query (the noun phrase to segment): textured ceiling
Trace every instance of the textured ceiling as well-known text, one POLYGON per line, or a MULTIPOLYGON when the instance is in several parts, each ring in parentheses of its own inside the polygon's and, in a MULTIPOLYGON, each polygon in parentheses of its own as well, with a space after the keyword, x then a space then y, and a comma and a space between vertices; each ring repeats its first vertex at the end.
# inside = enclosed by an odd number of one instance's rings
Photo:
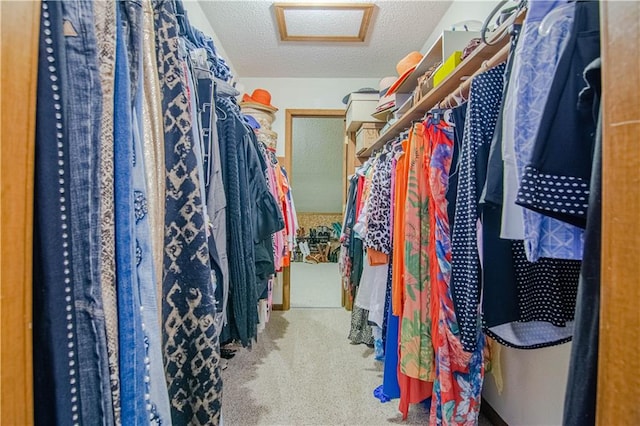
POLYGON ((201 7, 240 77, 317 77, 330 78, 365 77, 378 78, 385 75, 396 75, 395 64, 409 52, 415 50, 419 51, 450 5, 452 0, 434 1, 370 1, 376 5, 365 43, 340 43, 280 42, 272 1, 243 1, 199 0, 201 7))

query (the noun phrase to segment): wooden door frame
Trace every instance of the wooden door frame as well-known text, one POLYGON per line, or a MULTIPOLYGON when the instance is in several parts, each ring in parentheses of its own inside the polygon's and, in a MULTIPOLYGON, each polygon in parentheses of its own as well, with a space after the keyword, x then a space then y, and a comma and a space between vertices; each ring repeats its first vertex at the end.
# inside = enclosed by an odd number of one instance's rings
POLYGON ((637 346, 640 335, 640 316, 637 305, 640 298, 640 193, 638 177, 640 166, 640 144, 637 139, 640 132, 640 76, 638 72, 640 48, 640 2, 602 1, 600 5, 601 15, 601 31, 603 108, 602 221, 600 327, 599 344, 596 425, 637 424, 640 420, 640 407, 637 402, 637 392, 640 385, 640 377, 632 372, 640 368, 637 346))
MULTIPOLYGON (((293 118, 334 118, 345 117, 346 111, 342 109, 285 109, 285 155, 281 162, 286 170, 291 184, 293 179, 292 170, 292 146, 293 118)), ((290 267, 284 267, 282 274, 282 305, 273 305, 274 310, 290 310, 290 267)))
POLYGON ((2 143, 0 151, 1 164, 0 255, 0 332, 0 424, 33 424, 33 360, 32 337, 32 258, 36 104, 39 38, 41 3, 34 1, 2 2, 1 25, 2 56, 1 89, 1 125, 2 143))

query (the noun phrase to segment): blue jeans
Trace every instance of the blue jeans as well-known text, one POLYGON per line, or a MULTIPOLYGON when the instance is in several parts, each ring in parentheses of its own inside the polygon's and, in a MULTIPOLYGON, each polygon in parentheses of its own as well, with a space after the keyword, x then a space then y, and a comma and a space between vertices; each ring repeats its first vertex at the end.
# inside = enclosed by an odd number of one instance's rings
POLYGON ((70 192, 69 165, 69 147, 62 107, 67 99, 63 90, 67 82, 64 55, 64 41, 62 29, 62 3, 44 0, 42 4, 38 75, 36 123, 33 288, 33 357, 34 379, 34 419, 36 425, 53 424, 71 425, 77 422, 79 416, 78 385, 77 369, 69 366, 70 362, 78 366, 77 335, 73 330, 78 330, 73 308, 75 304, 71 239, 69 231, 70 192), (49 30, 51 34, 45 35, 45 29, 49 30))
POLYGON ((81 404, 81 412, 72 416, 74 422, 77 417, 88 424, 113 424, 113 408, 110 390, 107 348, 98 259, 100 250, 99 231, 99 213, 100 197, 98 181, 101 111, 102 96, 98 70, 96 41, 94 31, 92 2, 68 0, 61 5, 63 11, 67 82, 67 101, 64 105, 65 109, 70 159, 70 211, 76 327, 71 327, 67 332, 77 334, 78 365, 69 360, 70 370, 77 379, 81 404))
POLYGON ((117 27, 114 123, 115 223, 116 243, 116 277, 118 293, 118 320, 120 363, 121 409, 122 424, 148 424, 149 419, 146 409, 146 404, 143 397, 146 393, 145 376, 145 342, 142 326, 141 306, 136 267, 137 263, 136 259, 137 251, 135 236, 135 217, 132 170, 135 159, 133 152, 133 135, 130 84, 130 74, 127 53, 122 11, 118 7, 117 14, 117 27))

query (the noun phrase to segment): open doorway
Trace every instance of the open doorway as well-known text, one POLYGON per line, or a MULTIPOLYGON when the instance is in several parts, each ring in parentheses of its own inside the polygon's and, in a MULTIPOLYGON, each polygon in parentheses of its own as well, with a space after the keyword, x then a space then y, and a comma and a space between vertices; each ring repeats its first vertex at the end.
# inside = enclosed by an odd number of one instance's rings
POLYGON ((290 267, 283 276, 283 307, 312 308, 341 307, 343 301, 340 275, 337 263, 339 247, 339 230, 342 218, 344 175, 344 110, 286 110, 285 165, 288 170, 300 228, 290 267))

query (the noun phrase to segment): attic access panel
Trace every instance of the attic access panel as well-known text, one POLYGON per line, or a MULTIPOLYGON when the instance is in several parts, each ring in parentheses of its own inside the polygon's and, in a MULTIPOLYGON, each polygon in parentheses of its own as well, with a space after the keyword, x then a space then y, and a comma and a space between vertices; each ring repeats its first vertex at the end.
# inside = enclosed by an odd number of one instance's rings
POLYGON ((286 41, 346 42, 364 42, 373 11, 375 5, 366 3, 315 3, 311 4, 295 3, 274 3, 276 18, 281 40, 286 41))

